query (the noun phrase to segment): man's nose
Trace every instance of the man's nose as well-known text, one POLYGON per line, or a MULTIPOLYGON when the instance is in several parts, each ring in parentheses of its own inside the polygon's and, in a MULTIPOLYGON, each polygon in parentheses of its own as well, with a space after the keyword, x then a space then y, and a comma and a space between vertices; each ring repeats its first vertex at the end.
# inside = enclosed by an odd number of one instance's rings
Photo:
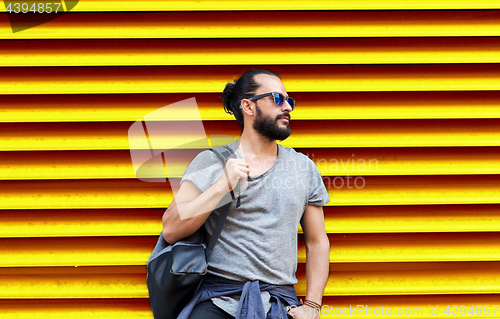
POLYGON ((282 109, 283 113, 284 111, 291 112, 293 110, 291 106, 290 105, 286 99, 284 103, 283 104, 282 109))

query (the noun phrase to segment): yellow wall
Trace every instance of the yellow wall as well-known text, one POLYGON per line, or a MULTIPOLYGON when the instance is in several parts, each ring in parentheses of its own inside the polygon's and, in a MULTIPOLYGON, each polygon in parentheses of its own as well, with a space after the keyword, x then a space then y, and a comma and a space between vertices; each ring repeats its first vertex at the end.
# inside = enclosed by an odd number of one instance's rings
MULTIPOLYGON (((500 1, 370 1, 301 1, 289 0, 245 1, 155 1, 81 0, 71 12, 37 27, 13 34, 6 13, 0 13, 0 306, 0 318, 151 318, 145 282, 145 264, 161 229, 160 217, 173 196, 166 184, 137 181, 131 164, 127 132, 132 122, 165 105, 195 96, 208 134, 239 134, 237 123, 221 109, 220 94, 225 84, 253 66, 268 68, 280 74, 290 95, 297 99, 297 108, 292 114, 292 136, 282 143, 310 155, 324 176, 332 200, 325 209, 326 226, 331 242, 331 272, 324 299, 324 318, 334 318, 344 308, 366 307, 354 317, 380 317, 376 311, 406 309, 409 318, 453 317, 453 307, 445 314, 446 305, 474 306, 474 314, 457 312, 456 317, 480 317, 476 307, 500 303, 500 111, 500 1), (429 314, 429 307, 439 306, 438 315, 429 314), (409 314, 419 307, 423 313, 409 314)), ((302 240, 299 248, 298 295, 305 294, 304 249, 302 240)), ((485 318, 500 317, 500 309, 491 308, 485 318)))

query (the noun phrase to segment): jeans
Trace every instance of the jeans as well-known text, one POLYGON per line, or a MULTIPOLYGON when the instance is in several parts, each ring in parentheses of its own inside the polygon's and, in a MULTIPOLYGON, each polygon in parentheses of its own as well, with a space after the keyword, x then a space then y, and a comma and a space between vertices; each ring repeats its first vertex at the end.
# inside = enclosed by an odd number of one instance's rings
POLYGON ((234 319, 234 317, 230 315, 223 310, 216 306, 210 299, 206 301, 201 303, 195 306, 188 319, 234 319))

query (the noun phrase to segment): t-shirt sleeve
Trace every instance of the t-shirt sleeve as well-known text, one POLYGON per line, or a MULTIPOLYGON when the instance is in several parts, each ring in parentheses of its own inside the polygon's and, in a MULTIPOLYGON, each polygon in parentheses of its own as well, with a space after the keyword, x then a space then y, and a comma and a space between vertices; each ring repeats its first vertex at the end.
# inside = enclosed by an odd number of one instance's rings
POLYGON ((319 171, 313 161, 308 158, 309 164, 310 176, 309 189, 308 204, 315 206, 323 206, 329 202, 330 198, 319 171))
POLYGON ((191 181, 202 193, 210 187, 218 180, 222 173, 222 164, 219 160, 215 158, 215 154, 208 150, 206 150, 198 154, 189 165, 185 171, 180 182, 181 186, 184 181, 191 181))

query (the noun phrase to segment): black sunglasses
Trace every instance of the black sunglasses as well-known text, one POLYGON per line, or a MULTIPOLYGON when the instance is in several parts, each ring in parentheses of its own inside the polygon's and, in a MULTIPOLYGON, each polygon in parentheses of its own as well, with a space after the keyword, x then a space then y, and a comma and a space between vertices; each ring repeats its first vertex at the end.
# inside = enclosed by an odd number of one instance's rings
POLYGON ((254 96, 250 98, 248 98, 248 100, 253 101, 272 95, 275 104, 280 107, 284 105, 285 100, 286 100, 292 109, 293 111, 295 107, 295 101, 294 99, 290 97, 286 98, 283 94, 274 92, 269 92, 271 93, 266 93, 254 96))

